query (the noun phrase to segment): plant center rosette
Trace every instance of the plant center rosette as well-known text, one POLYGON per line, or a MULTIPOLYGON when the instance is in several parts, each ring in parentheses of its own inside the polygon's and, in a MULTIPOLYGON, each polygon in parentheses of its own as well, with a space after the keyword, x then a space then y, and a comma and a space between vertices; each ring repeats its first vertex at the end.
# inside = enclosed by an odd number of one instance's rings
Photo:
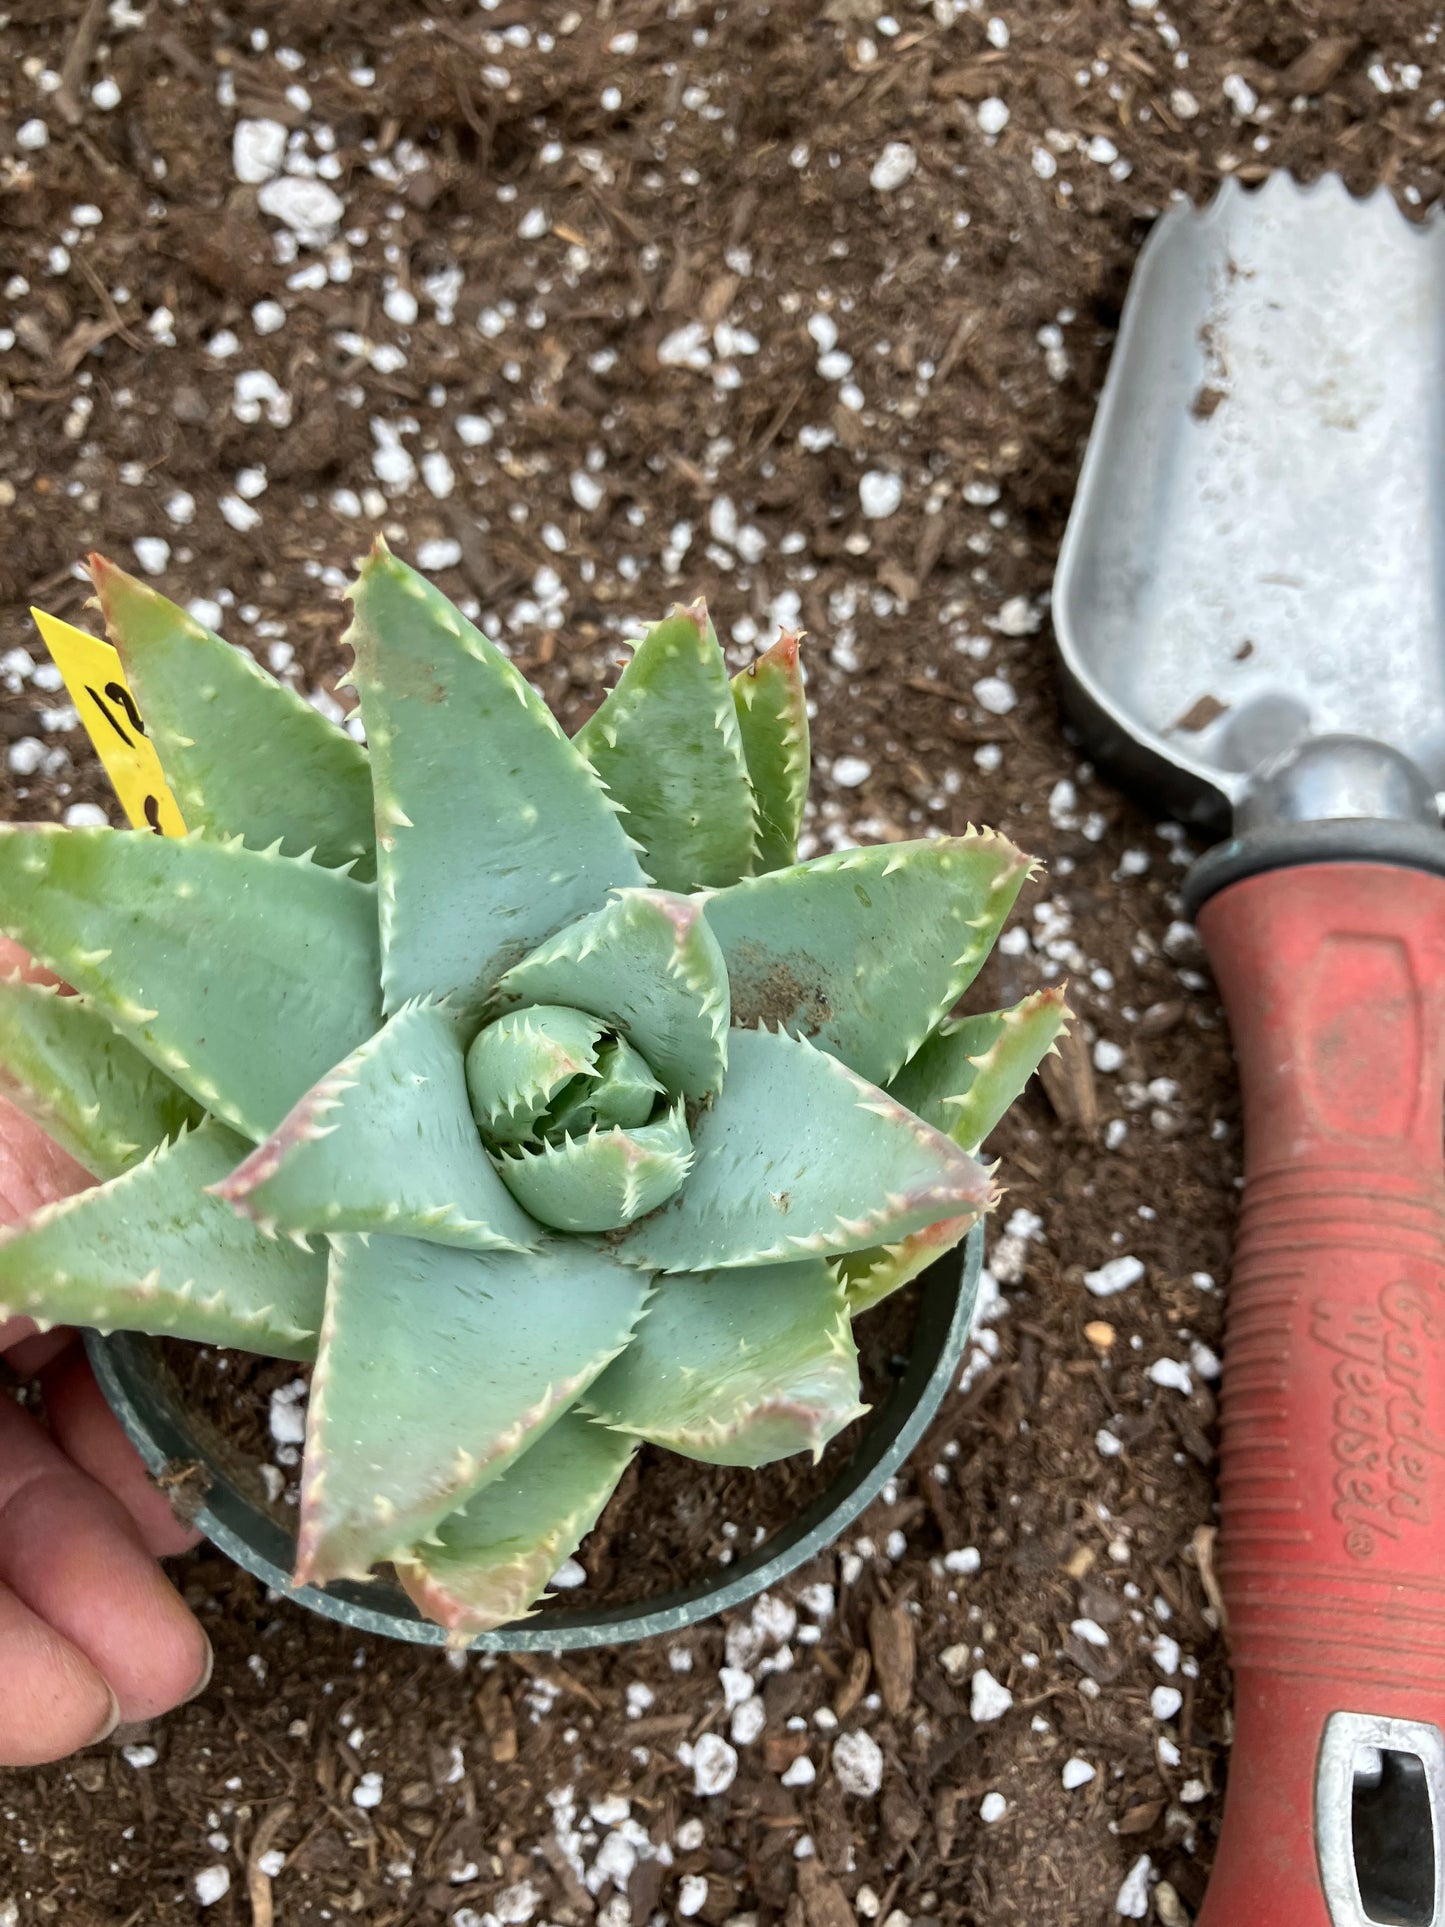
POLYGON ((642 1440, 706 1462, 753 1466, 823 1446, 862 1410, 852 1320, 957 1242, 993 1198, 977 1149, 1065 1021, 1058 990, 976 1017, 949 1014, 987 956, 1029 868, 1009 842, 986 831, 797 859, 809 768, 798 639, 789 636, 732 679, 701 604, 652 627, 594 717, 570 741, 512 663, 431 586, 378 544, 351 593, 363 746, 149 587, 94 558, 99 599, 190 833, 181 840, 100 828, 0 827, 0 925, 75 989, 0 983, 3 1087, 101 1182, 10 1232, 0 1246, 0 1308, 48 1321, 132 1329, 314 1362, 302 1475, 296 1580, 359 1578, 390 1561, 423 1611, 461 1636, 522 1616, 593 1523, 642 1440))

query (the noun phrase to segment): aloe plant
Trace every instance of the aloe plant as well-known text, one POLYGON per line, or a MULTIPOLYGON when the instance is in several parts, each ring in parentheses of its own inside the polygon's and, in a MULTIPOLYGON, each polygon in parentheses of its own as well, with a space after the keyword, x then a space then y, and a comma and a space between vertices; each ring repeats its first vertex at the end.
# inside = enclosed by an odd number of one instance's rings
POLYGON ((0 985, 2 1085, 103 1182, 31 1218, 0 1243, 0 1313, 183 1338, 312 1362, 295 1581, 359 1578, 390 1560, 421 1609, 461 1637, 522 1615, 593 1524, 640 1440, 707 1462, 753 1466, 823 1445, 862 1410, 852 1319, 960 1238, 992 1201, 990 1171, 973 1155, 1065 1021, 1057 991, 991 1016, 951 1020, 1029 873, 1027 858, 988 831, 796 859, 809 765, 799 639, 788 635, 732 680, 701 602, 650 628, 599 710, 571 741, 515 667, 431 585, 377 543, 352 590, 351 643, 366 749, 150 587, 92 557, 96 594, 189 827, 183 840, 105 829, 0 827, 0 923, 74 990, 0 985))

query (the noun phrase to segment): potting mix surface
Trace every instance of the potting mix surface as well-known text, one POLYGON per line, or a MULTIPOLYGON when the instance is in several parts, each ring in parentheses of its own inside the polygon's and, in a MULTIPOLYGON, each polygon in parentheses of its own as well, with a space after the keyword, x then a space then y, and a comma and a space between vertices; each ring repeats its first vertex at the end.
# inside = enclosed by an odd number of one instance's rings
MULTIPOLYGON (((1438 194, 1445 130, 1433 9, 1341 0, 902 3, 891 16, 857 0, 448 4, 47 6, 21 0, 0 30, 0 380, 2 813, 89 823, 121 818, 24 613, 29 601, 84 623, 75 560, 93 546, 156 576, 333 715, 346 712, 338 589, 374 528, 472 608, 573 728, 616 672, 621 637, 703 589, 738 665, 783 624, 805 626, 817 719, 810 851, 989 822, 1049 861, 974 997, 997 1005, 1067 974, 1079 1039, 995 1135, 1008 1194, 994 1228, 988 1306, 970 1365, 905 1474, 839 1547, 757 1606, 644 1648, 518 1660, 451 1656, 357 1637, 289 1606, 204 1548, 175 1567, 217 1650, 211 1689, 179 1713, 47 1770, 0 1776, 0 1923, 132 1927, 153 1922, 582 1927, 670 1922, 979 1927, 1191 1918, 1205 1886, 1227 1767, 1229 1680, 1210 1595, 1214 1379, 1240 1158, 1235 1088, 1219 1007, 1176 895, 1192 847, 1082 763, 1058 716, 1046 594, 1128 273, 1149 220, 1170 198, 1280 166, 1389 186, 1413 209, 1438 194)), ((659 1488, 656 1533, 682 1560, 725 1555, 765 1525, 736 1477, 659 1488)), ((569 1576, 602 1589, 627 1552, 602 1531, 569 1576)), ((267 1399, 256 1438, 276 1462, 296 1429, 267 1399)))

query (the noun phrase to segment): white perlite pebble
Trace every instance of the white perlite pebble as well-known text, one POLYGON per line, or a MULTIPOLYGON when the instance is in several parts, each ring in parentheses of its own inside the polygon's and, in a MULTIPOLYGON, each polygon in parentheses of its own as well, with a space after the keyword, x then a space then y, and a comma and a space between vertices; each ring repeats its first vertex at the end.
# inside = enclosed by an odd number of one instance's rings
POLYGON ((567 1558, 551 1576, 549 1584, 552 1588, 563 1590, 572 1590, 585 1585, 587 1578, 586 1569, 575 1559, 567 1558))
POLYGON ((268 1879, 275 1880, 284 1870, 286 1857, 284 1851, 272 1847, 260 1855, 256 1863, 259 1869, 268 1879))
POLYGON ((441 500, 450 496, 455 486, 455 474, 451 463, 443 451, 433 450, 422 455, 420 466, 423 481, 434 498, 441 500))
POLYGON ((145 574, 158 575, 164 572, 170 560, 171 550, 168 541, 158 537, 139 537, 133 541, 132 548, 138 562, 145 574))
POLYGON ((417 566, 425 572, 437 571, 456 566, 461 560, 462 551, 460 542, 452 538, 434 538, 419 543, 416 553, 417 566))
POLYGON ((94 105, 103 112, 113 111, 120 103, 122 96, 120 87, 112 76, 104 76, 94 84, 91 90, 91 99, 94 105))
POLYGON ((305 1439, 307 1386, 305 1381, 297 1379, 272 1391, 269 1404, 269 1429, 274 1442, 284 1445, 300 1445, 305 1439))
POLYGON ((1110 1644, 1109 1633, 1092 1618, 1082 1617, 1072 1620, 1070 1629, 1074 1636, 1086 1644, 1100 1649, 1105 1648, 1110 1644))
POLYGON ((134 1744, 125 1746, 121 1749, 122 1755, 128 1765, 138 1770, 145 1769, 155 1765, 158 1759, 157 1748, 148 1744, 134 1744))
POLYGON ((49 140, 48 126, 44 120, 37 118, 32 118, 22 123, 16 131, 15 138, 16 145, 21 151, 36 152, 45 148, 49 140))
POLYGON ((694 1787, 699 1796, 712 1796, 720 1794, 732 1785, 737 1771, 738 1757, 733 1747, 717 1733, 706 1733, 697 1741, 693 1755, 694 1787))
POLYGON ((1151 1652, 1154 1662, 1165 1675, 1171 1677, 1178 1671, 1181 1657, 1181 1649, 1178 1642, 1170 1635, 1160 1633, 1155 1636, 1151 1646, 1151 1652))
POLYGON ((230 1890, 231 1878, 229 1870, 223 1865, 217 1864, 199 1870, 193 1877, 193 1890, 199 1904, 205 1908, 222 1900, 230 1890))
POLYGON ((997 96, 990 96, 981 101, 977 109, 977 121, 980 131, 986 136, 992 138, 1000 134, 1008 124, 1010 117, 1010 110, 1005 102, 997 96))
POLYGON ((724 1710, 729 1713, 754 1696, 754 1680, 749 1672, 740 1667, 726 1665, 719 1670, 719 1680, 724 1692, 724 1710))
POLYGON ((981 1569, 981 1554, 976 1547, 968 1546, 963 1548, 949 1551, 944 1556, 944 1567, 947 1572, 960 1576, 971 1576, 981 1569))
POLYGON ((379 1805, 383 1797, 384 1785, 382 1773, 375 1771, 368 1771, 363 1774, 359 1783, 353 1790, 351 1797, 353 1805, 364 1810, 373 1809, 379 1805))
POLYGON ((696 1817, 690 1817, 679 1824, 674 1838, 679 1852, 693 1852, 703 1845, 705 1837, 705 1829, 702 1821, 696 1817))
POLYGON ((699 372, 704 371, 710 366, 712 358, 708 330, 702 322, 691 322, 672 331, 659 342, 656 352, 660 365, 686 367, 699 372))
POLYGON ((1013 1696, 1010 1690, 995 1678, 989 1670, 981 1668, 974 1673, 971 1684, 970 1714, 975 1723, 989 1723, 1002 1718, 1013 1706, 1013 1696))
POLYGON ((574 502, 587 513, 594 512, 604 499, 604 486, 587 471, 579 469, 570 476, 569 487, 574 502))
POLYGON ((1092 1056, 1094 1067, 1103 1074, 1113 1074, 1120 1070, 1124 1062, 1124 1052, 1119 1045, 1111 1040, 1100 1038, 1094 1045, 1092 1056))
POLYGON ((104 811, 97 805, 87 802, 78 802, 67 807, 64 820, 66 825, 73 828, 97 828, 109 826, 109 820, 104 811))
POLYGON ((1187 1397, 1193 1390, 1193 1378, 1189 1365, 1169 1358, 1161 1358, 1151 1365, 1147 1374, 1151 1382, 1163 1388, 1176 1390, 1187 1397))
POLYGON ((780 1777, 782 1785, 790 1787, 802 1787, 812 1785, 816 1778, 816 1769, 811 1759, 806 1755, 801 1755, 788 1766, 780 1777))
POLYGON ((836 759, 832 766, 831 773, 834 782, 845 788, 856 788, 866 781, 872 772, 871 764, 862 757, 846 755, 836 759))
POLYGON ((1003 1818, 1007 1810, 1007 1802, 1003 1795, 996 1791, 989 1791, 982 1799, 979 1809, 979 1817, 986 1824, 992 1825, 1003 1818))
POLYGON ((337 194, 321 180, 285 176, 268 181, 259 189, 258 202, 263 211, 286 226, 304 246, 321 246, 333 237, 345 213, 344 205, 337 194))
POLYGON ((1148 1913, 1150 1901, 1150 1878, 1153 1870, 1150 1855, 1144 1854, 1135 1861, 1118 1892, 1115 1903, 1115 1914, 1128 1919, 1145 1919, 1148 1913))
POLYGON ((1009 598, 1002 604, 996 617, 991 619, 990 626, 1003 635, 1011 637, 1020 637, 1037 632, 1042 623, 1042 612, 1028 596, 1018 595, 1009 598))
POLYGON ((239 182, 250 185, 259 185, 277 176, 284 165, 288 136, 286 127, 274 119, 239 119, 234 130, 232 147, 233 169, 239 182))
POLYGON ((1073 1791, 1087 1784, 1096 1777, 1096 1770, 1089 1762, 1075 1755, 1065 1763, 1061 1772, 1061 1780, 1064 1790, 1073 1791))
POLYGON ((686 1874, 680 1882, 676 1907, 680 1917, 690 1918, 696 1915, 706 1903, 709 1891, 708 1882, 704 1876, 696 1874, 686 1874))
POLYGON ((866 1731, 858 1730, 840 1735, 833 1745, 831 1756, 833 1771, 842 1791, 859 1798, 871 1798, 877 1795, 882 1784, 883 1756, 877 1743, 866 1731))
POLYGON ((760 1737, 766 1723, 766 1714, 763 1700, 759 1696, 753 1695, 739 1703, 733 1711, 730 1726, 730 1736, 735 1745, 750 1745, 760 1737))
POLYGON ((417 319, 419 310, 415 295, 407 289, 395 286, 385 293, 382 304, 384 312, 389 319, 400 326, 411 326, 417 319))
POLYGON ((900 506, 903 498, 903 482, 899 476, 888 471, 870 470, 859 479, 859 498, 863 515, 870 519, 884 519, 894 514, 900 506))
POLYGON ((1238 116, 1245 117, 1254 113, 1258 105, 1258 95, 1242 75, 1232 73, 1226 75, 1222 83, 1222 90, 1238 116))
POLYGON ((1084 1286, 1094 1297, 1107 1298, 1119 1294, 1141 1280, 1145 1274, 1145 1266, 1136 1256, 1124 1255, 1110 1260, 1096 1270, 1088 1271, 1084 1274, 1084 1286))
POLYGON ((913 148, 907 142, 893 141, 884 146, 870 173, 870 184, 876 192, 885 193, 897 190, 913 175, 917 167, 917 157, 913 148))
POLYGON ((1152 1690, 1150 1698, 1151 1711, 1155 1719, 1162 1722, 1172 1719, 1181 1709, 1183 1702, 1183 1695, 1178 1688, 1160 1685, 1152 1690))
POLYGON ((1017 705, 1017 695, 1010 683, 1001 676, 985 677, 973 685, 973 696, 981 707, 992 714, 1002 716, 1011 712, 1017 705))

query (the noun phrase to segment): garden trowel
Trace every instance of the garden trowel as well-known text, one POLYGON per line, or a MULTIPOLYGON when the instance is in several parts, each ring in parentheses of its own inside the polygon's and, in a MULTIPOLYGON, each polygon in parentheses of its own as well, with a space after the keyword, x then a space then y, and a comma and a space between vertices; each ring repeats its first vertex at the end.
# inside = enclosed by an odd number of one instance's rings
POLYGON ((1186 820, 1227 836, 1190 871, 1184 887, 1228 1010, 1245 1098, 1245 1187, 1228 1302, 1221 1408, 1220 1568, 1235 1677, 1235 1734, 1222 1836, 1199 1927, 1445 1927, 1445 1179, 1442 1175, 1442 1091, 1445 1087, 1445 842, 1436 800, 1445 778, 1445 227, 1410 224, 1385 192, 1357 201, 1333 178, 1306 189, 1279 175, 1253 193, 1227 184, 1207 210, 1173 209, 1152 231, 1135 272, 1057 571, 1053 613, 1071 704, 1099 756, 1186 820))

